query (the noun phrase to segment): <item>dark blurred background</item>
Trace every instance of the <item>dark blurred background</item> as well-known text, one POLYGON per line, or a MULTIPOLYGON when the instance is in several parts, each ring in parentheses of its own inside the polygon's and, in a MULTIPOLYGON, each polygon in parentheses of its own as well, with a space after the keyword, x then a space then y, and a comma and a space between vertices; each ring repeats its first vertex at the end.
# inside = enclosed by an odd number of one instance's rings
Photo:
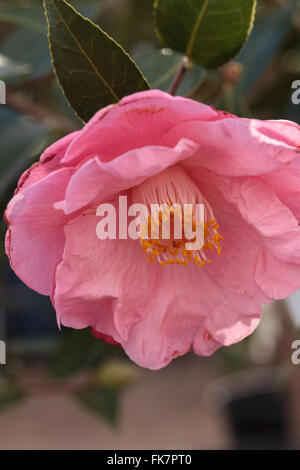
MULTIPOLYGON (((130 362, 119 348, 94 340, 88 331, 58 331, 54 312, 48 299, 31 291, 15 277, 1 248, 0 253, 0 340, 5 340, 7 348, 6 365, 0 365, 0 449, 137 449, 300 448, 300 367, 291 362, 293 340, 300 339, 300 293, 296 293, 284 302, 276 302, 264 308, 264 317, 260 327, 252 336, 239 344, 219 351, 211 358, 202 358, 189 355, 174 362, 166 369, 154 372, 143 370, 130 362)), ((22 172, 36 160, 47 145, 82 125, 66 103, 52 71, 41 0, 0 0, 0 79, 6 83, 6 105, 0 105, 0 207, 3 212, 22 172)), ((292 103, 292 83, 300 78, 300 2, 285 0, 260 0, 258 6, 255 27, 248 42, 236 60, 216 71, 208 72, 197 67, 187 74, 178 92, 240 116, 267 119, 281 118, 300 122, 300 106, 292 103)), ((155 35, 152 14, 153 0, 75 0, 69 2, 84 15, 95 21, 133 55, 154 88, 168 89, 180 59, 179 55, 168 50, 160 51, 161 46, 155 35)), ((5 224, 0 222, 1 246, 4 242, 5 224)))

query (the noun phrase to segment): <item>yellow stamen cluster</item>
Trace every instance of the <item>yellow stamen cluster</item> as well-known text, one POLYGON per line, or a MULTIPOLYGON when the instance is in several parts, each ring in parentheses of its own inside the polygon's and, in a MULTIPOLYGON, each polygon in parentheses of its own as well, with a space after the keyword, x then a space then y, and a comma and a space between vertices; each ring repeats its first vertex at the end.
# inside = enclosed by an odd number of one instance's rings
MULTIPOLYGON (((197 266, 202 267, 206 264, 210 264, 212 260, 207 257, 205 252, 213 252, 214 248, 219 256, 221 253, 221 247, 220 240, 223 240, 223 236, 218 232, 219 226, 215 219, 211 220, 204 224, 204 244, 201 250, 186 250, 186 244, 188 241, 182 233, 182 239, 175 239, 165 240, 161 238, 155 239, 151 239, 151 224, 159 225, 160 231, 162 227, 162 216, 160 212, 158 221, 152 221, 150 215, 148 219, 148 226, 146 230, 148 237, 145 237, 145 233, 140 238, 143 251, 147 256, 147 260, 153 262, 158 261, 162 267, 169 264, 175 265, 174 264, 186 266, 189 262, 193 262, 197 266)), ((171 222, 174 222, 175 211, 171 211, 171 222)), ((195 220, 192 220, 192 227, 195 232, 196 229, 196 224, 195 220)))

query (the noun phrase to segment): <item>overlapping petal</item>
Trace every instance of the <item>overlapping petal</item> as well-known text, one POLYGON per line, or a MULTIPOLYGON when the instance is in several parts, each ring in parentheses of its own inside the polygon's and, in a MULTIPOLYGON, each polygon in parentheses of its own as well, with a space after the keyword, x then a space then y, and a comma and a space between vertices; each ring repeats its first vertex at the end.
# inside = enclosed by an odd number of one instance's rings
POLYGON ((8 233, 6 239, 6 252, 10 260, 12 268, 24 283, 41 294, 50 295, 54 287, 55 271, 63 252, 65 240, 63 228, 68 220, 63 212, 55 210, 54 203, 63 198, 72 170, 67 167, 54 172, 15 195, 8 205, 5 215, 8 226, 8 233))
POLYGON ((142 278, 148 283, 150 278, 149 274, 153 266, 147 263, 140 246, 138 242, 133 240, 98 240, 96 233, 97 224, 99 220, 95 209, 89 209, 87 212, 73 219, 65 228, 66 242, 62 261, 57 269, 54 301, 59 323, 76 328, 84 328, 90 326, 102 333, 110 336, 119 343, 126 336, 131 323, 137 320, 147 306, 150 298, 144 298, 141 294, 138 300, 140 307, 132 305, 129 315, 125 315, 118 309, 121 295, 127 298, 131 291, 140 292, 139 286, 142 278))
MULTIPOLYGON (((62 162, 76 162, 88 157, 92 158, 96 156, 104 163, 132 150, 149 146, 162 146, 163 136, 176 126, 187 121, 201 121, 217 119, 217 112, 210 107, 197 102, 179 97, 172 97, 166 93, 157 90, 153 90, 132 95, 121 100, 118 104, 99 111, 71 143, 62 162)), ((181 134, 178 138, 170 147, 174 148, 185 134, 181 134)))
POLYGON ((91 206, 104 201, 109 200, 117 195, 121 192, 139 184, 146 179, 159 173, 169 166, 173 165, 182 160, 188 158, 199 151, 199 146, 193 142, 186 139, 181 139, 177 145, 172 149, 166 147, 152 146, 148 146, 138 149, 130 151, 109 162, 103 162, 97 157, 89 160, 75 172, 70 181, 66 193, 64 207, 65 213, 71 213, 87 206, 91 206))
POLYGON ((131 240, 113 240, 99 241, 96 236, 96 228, 98 220, 93 210, 88 210, 87 213, 72 220, 66 227, 66 244, 63 260, 57 270, 55 302, 59 322, 74 328, 84 328, 90 326, 102 335, 108 335, 121 344, 129 356, 136 362, 145 367, 156 369, 164 366, 174 358, 184 354, 192 348, 200 355, 209 355, 217 348, 229 341, 236 342, 249 333, 257 324, 259 316, 258 303, 250 300, 248 296, 232 293, 228 300, 228 290, 216 282, 209 272, 193 265, 183 268, 179 266, 168 266, 162 269, 158 263, 154 264, 147 261, 138 243, 131 240), (219 317, 230 303, 231 313, 226 320, 226 325, 220 324, 219 317), (82 272, 85 272, 85 282, 82 281, 82 272), (224 330, 229 332, 224 340, 224 330), (238 298, 238 302, 231 301, 238 298))
POLYGON ((44 152, 39 162, 24 173, 19 182, 15 196, 9 204, 5 216, 9 227, 6 238, 6 250, 14 270, 27 285, 43 294, 50 295, 57 312, 58 322, 74 328, 90 327, 97 337, 121 344, 129 356, 142 366, 157 370, 191 349, 206 357, 223 345, 227 346, 241 340, 255 329, 260 320, 260 304, 289 295, 300 286, 300 159, 300 134, 298 125, 287 121, 265 121, 242 119, 220 112, 200 103, 153 90, 132 95, 98 112, 83 129, 60 140, 44 152), (201 267, 191 263, 186 266, 168 265, 163 268, 157 263, 148 262, 138 240, 98 240, 95 230, 99 221, 95 211, 101 202, 116 201, 119 194, 130 194, 130 189, 174 165, 183 168, 210 206, 217 220, 223 237, 221 254, 210 253, 211 263, 201 267))
POLYGON ((231 117, 225 119, 222 114, 220 118, 210 121, 196 121, 185 122, 173 128, 162 137, 162 145, 173 146, 178 140, 179 136, 183 136, 199 144, 201 148, 201 153, 187 162, 191 171, 200 168, 205 168, 220 175, 231 176, 250 176, 264 174, 276 170, 293 161, 299 157, 300 136, 300 125, 286 121, 265 121, 242 119, 231 117))
POLYGON ((294 160, 287 165, 283 165, 278 169, 258 177, 260 181, 271 189, 275 193, 282 203, 292 211, 299 222, 300 220, 300 183, 299 185, 300 177, 300 148, 294 160))
POLYGON ((40 157, 40 161, 35 163, 28 169, 23 173, 19 179, 17 187, 15 194, 22 190, 27 188, 37 182, 43 179, 51 173, 64 166, 59 165, 61 160, 64 156, 68 146, 79 132, 75 132, 70 134, 59 140, 47 148, 40 157))

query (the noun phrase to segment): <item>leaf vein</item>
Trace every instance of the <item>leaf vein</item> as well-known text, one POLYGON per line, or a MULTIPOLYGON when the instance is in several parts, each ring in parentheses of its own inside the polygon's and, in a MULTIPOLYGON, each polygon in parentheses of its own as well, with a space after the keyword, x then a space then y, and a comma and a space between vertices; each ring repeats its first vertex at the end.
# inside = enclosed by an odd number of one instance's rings
POLYGON ((80 50, 80 51, 86 58, 98 77, 109 91, 116 101, 120 101, 118 97, 110 86, 101 74, 90 58, 86 52, 83 48, 78 40, 71 30, 69 26, 64 20, 60 12, 52 0, 50 0, 60 19, 63 24, 68 31, 80 50))

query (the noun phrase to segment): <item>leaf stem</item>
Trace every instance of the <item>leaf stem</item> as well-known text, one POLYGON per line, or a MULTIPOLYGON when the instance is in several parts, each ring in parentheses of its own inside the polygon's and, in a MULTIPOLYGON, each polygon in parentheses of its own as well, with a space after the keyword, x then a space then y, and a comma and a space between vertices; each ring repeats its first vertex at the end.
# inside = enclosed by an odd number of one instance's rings
POLYGON ((62 116, 56 114, 40 105, 30 102, 18 94, 13 92, 9 88, 7 91, 6 102, 7 106, 20 112, 26 115, 32 116, 34 118, 45 123, 47 125, 52 128, 61 130, 65 133, 69 133, 73 132, 79 128, 77 124, 69 119, 62 116))
POLYGON ((176 91, 177 91, 180 84, 187 70, 187 62, 186 58, 184 58, 172 82, 169 90, 169 94, 171 95, 175 95, 176 91))

